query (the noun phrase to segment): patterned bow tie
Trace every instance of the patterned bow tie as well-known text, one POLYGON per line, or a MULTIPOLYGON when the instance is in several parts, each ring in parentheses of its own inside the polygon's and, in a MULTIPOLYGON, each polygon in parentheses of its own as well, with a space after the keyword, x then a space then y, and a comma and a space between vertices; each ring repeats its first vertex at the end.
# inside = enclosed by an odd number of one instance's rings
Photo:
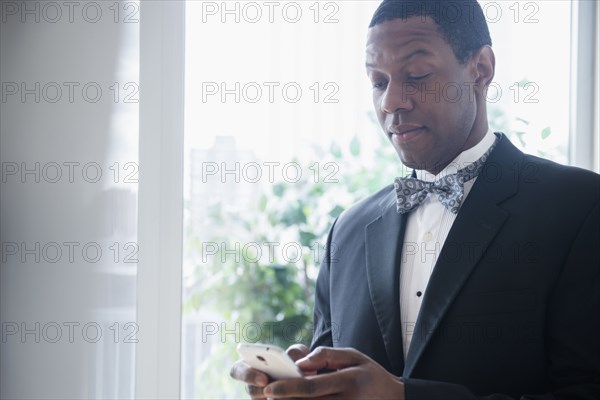
POLYGON ((498 142, 498 137, 493 144, 484 155, 473 163, 453 174, 447 175, 433 182, 427 182, 411 177, 395 178, 395 188, 397 196, 397 209, 398 213, 403 214, 419 206, 427 197, 429 193, 437 194, 439 202, 453 213, 457 214, 463 201, 464 195, 464 183, 478 176, 490 154, 498 142))

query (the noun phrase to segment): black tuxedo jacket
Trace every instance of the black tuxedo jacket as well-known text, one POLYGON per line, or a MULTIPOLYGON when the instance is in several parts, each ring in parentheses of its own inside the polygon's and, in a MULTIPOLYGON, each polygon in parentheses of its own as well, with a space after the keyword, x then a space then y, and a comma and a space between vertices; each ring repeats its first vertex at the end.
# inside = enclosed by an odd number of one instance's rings
POLYGON ((371 357, 393 374, 404 378, 407 399, 473 399, 482 397, 492 399, 600 399, 600 175, 581 169, 564 166, 522 153, 500 134, 501 138, 461 208, 439 255, 425 293, 407 357, 403 357, 402 336, 407 327, 401 327, 399 301, 399 268, 406 218, 396 212, 395 192, 391 185, 344 212, 335 222, 328 237, 326 256, 321 266, 316 288, 315 329, 312 346, 352 347, 371 357))

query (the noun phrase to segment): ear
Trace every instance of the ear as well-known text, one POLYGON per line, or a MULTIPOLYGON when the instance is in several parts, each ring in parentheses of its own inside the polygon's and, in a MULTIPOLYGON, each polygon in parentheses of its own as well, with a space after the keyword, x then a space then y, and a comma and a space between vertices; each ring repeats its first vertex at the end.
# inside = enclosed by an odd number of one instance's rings
POLYGON ((484 94, 494 77, 495 71, 495 56, 490 46, 486 45, 478 50, 472 57, 472 66, 476 85, 475 87, 478 92, 484 94))

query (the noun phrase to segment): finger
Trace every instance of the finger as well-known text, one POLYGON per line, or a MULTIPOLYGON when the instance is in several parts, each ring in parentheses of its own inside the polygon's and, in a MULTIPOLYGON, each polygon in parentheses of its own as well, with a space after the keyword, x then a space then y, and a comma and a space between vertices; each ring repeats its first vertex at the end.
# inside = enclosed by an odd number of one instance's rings
MULTIPOLYGON (((306 346, 302 344, 294 344, 287 349, 286 352, 294 361, 301 359, 310 353, 310 349, 306 346)), ((303 376, 312 376, 317 374, 317 370, 302 370, 303 376)))
POLYGON ((294 398, 296 397, 303 398, 323 397, 322 396, 339 394, 350 387, 352 382, 348 380, 350 376, 347 371, 341 371, 328 374, 307 378, 297 378, 275 381, 264 388, 264 394, 266 397, 285 398, 294 398))
POLYGON ((249 396, 253 399, 263 399, 266 397, 264 393, 264 388, 251 385, 246 385, 246 390, 249 396))
POLYGON ((286 352, 291 359, 295 361, 304 357, 310 353, 310 351, 308 347, 302 344, 294 344, 287 349, 286 352))
POLYGON ((262 372, 252 368, 242 361, 236 361, 233 365, 230 371, 230 376, 235 379, 245 382, 245 383, 259 387, 263 387, 267 385, 269 381, 267 375, 262 372))
POLYGON ((353 348, 341 348, 319 347, 302 359, 297 361, 298 368, 309 370, 331 369, 333 370, 345 368, 357 365, 365 362, 369 358, 353 348))

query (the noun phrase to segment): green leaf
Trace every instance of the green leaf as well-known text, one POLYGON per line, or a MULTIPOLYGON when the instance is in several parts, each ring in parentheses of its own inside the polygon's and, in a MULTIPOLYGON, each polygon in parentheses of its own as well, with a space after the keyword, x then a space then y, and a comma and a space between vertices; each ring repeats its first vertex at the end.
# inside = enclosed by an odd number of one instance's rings
POLYGON ((528 79, 524 78, 518 82, 518 87, 520 87, 522 88, 529 84, 531 82, 528 79))
POLYGON ((322 182, 317 182, 319 183, 313 184, 311 185, 309 189, 308 195, 312 197, 319 197, 326 191, 322 182))
POLYGON ((285 210, 280 221, 280 222, 286 226, 291 226, 307 222, 306 221, 306 215, 303 213, 301 208, 297 206, 290 207, 285 210))
POLYGON ((282 197, 285 191, 285 187, 283 183, 281 183, 273 185, 272 189, 275 196, 280 197, 282 197))
POLYGON ((314 233, 300 230, 302 231, 299 232, 300 236, 300 242, 303 246, 310 247, 316 238, 316 236, 314 233))
POLYGON ((267 196, 263 194, 263 195, 260 196, 259 203, 259 209, 261 212, 265 212, 268 201, 268 200, 267 196))
POLYGON ((336 158, 341 158, 342 156, 341 148, 336 144, 338 143, 332 143, 330 147, 330 153, 336 158))
POLYGON ((529 125, 530 123, 529 121, 524 119, 520 117, 517 117, 516 120, 525 124, 525 125, 529 125))
POLYGON ((196 294, 192 296, 192 297, 189 301, 189 303, 193 309, 197 311, 198 310, 200 309, 201 301, 201 296, 197 294, 196 294))
POLYGON ((330 216, 334 218, 336 218, 344 211, 344 207, 340 206, 341 205, 336 205, 329 213, 330 216))
POLYGON ((542 139, 547 139, 551 134, 551 129, 550 127, 546 127, 546 128, 542 130, 541 135, 542 139))
POLYGON ((358 156, 360 153, 360 143, 357 137, 355 136, 352 140, 350 144, 350 151, 353 156, 358 156))
POLYGON ((522 146, 525 146, 525 143, 524 138, 523 138, 526 133, 527 132, 520 131, 515 132, 515 133, 518 139, 522 146))

